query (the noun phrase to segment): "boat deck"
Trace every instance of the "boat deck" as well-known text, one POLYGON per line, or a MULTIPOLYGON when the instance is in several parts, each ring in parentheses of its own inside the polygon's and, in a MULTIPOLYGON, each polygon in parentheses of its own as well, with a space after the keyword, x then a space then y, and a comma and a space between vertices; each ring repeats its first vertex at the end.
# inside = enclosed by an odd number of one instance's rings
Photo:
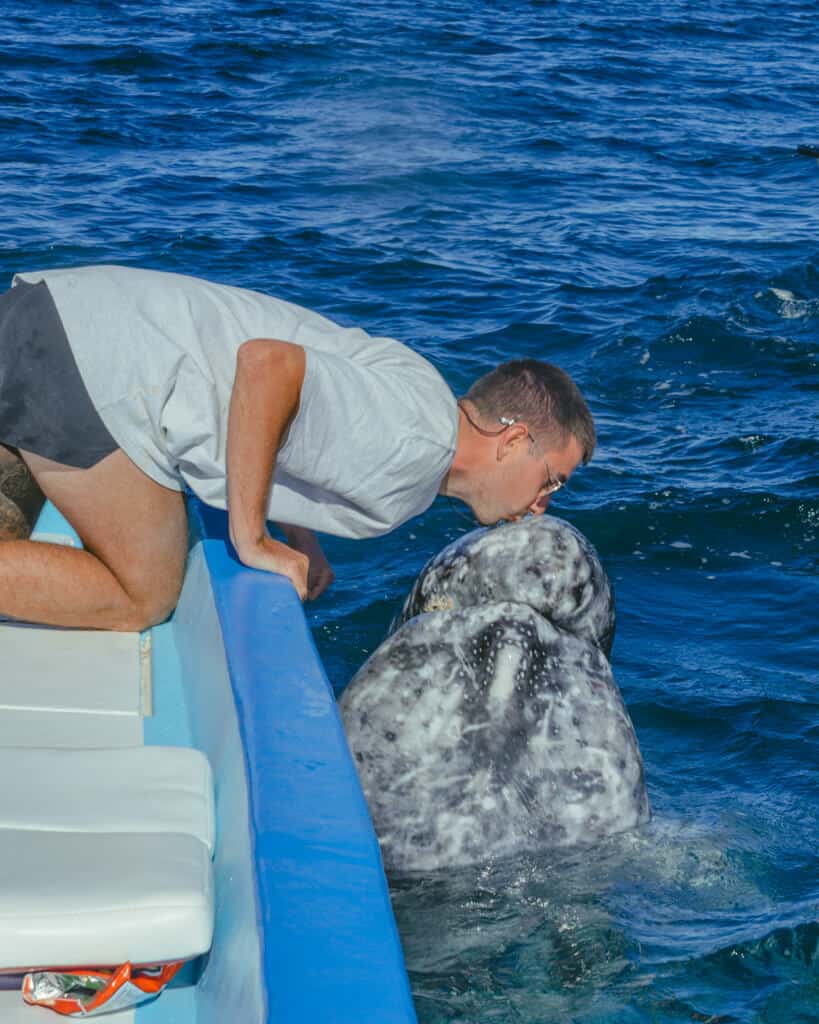
MULTIPOLYGON (((170 620, 146 635, 67 631, 0 621, 0 747, 108 748, 147 745, 193 746, 206 753, 215 777, 217 837, 215 859, 216 929, 211 953, 188 970, 152 1004, 105 1017, 116 1024, 202 1024, 233 1019, 254 1024, 319 1021, 412 1024, 416 1020, 377 845, 328 682, 316 654, 299 601, 286 581, 239 566, 224 537, 224 517, 194 503, 192 514, 193 547, 180 604, 170 620)), ((6 1024, 57 1020, 53 1012, 25 1006, 18 991, 0 991, 0 1019, 6 1024)), ((47 508, 37 528, 39 539, 72 544, 77 539, 53 509, 47 508)))
MULTIPOLYGON (((41 747, 65 749, 138 746, 144 743, 143 716, 150 707, 151 677, 150 636, 104 631, 78 631, 54 629, 5 621, 0 623, 0 748, 41 747)), ((37 1021, 55 1021, 59 1019, 52 1011, 24 1005, 18 990, 0 991, 0 1019, 6 1024, 33 1024, 37 1021)), ((77 538, 52 507, 46 506, 33 539, 78 546, 77 538)), ((134 1010, 110 1015, 111 1024, 133 1024, 134 1010)))

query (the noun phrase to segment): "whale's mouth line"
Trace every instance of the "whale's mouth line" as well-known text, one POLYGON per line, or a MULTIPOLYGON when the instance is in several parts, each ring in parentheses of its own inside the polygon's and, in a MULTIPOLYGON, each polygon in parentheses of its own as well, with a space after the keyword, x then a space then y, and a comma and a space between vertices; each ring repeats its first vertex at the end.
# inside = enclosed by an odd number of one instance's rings
POLYGON ((499 526, 511 523, 524 521, 537 517, 528 509, 520 514, 498 519, 495 522, 486 524, 481 522, 475 517, 473 513, 464 511, 460 503, 457 502, 450 496, 446 494, 446 498, 452 510, 458 518, 470 524, 471 528, 484 528, 493 529, 499 526))

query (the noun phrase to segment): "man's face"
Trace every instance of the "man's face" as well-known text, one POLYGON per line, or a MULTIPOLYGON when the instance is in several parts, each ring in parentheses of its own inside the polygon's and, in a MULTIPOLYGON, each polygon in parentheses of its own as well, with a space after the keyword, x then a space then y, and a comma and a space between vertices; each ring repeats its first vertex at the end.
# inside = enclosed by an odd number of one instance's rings
POLYGON ((520 519, 528 513, 539 515, 545 511, 550 499, 550 483, 567 481, 582 459, 582 446, 573 436, 562 448, 542 449, 527 432, 502 439, 498 451, 498 457, 489 470, 482 475, 478 491, 471 504, 473 513, 480 523, 489 525, 501 520, 512 521, 520 519))

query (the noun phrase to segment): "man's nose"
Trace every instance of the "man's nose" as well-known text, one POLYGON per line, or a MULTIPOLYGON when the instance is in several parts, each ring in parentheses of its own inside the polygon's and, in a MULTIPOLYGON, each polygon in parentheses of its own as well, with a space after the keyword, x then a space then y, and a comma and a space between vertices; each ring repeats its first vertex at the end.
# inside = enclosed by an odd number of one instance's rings
POLYGON ((551 494, 539 495, 529 507, 529 511, 534 515, 540 515, 544 513, 551 499, 551 494))

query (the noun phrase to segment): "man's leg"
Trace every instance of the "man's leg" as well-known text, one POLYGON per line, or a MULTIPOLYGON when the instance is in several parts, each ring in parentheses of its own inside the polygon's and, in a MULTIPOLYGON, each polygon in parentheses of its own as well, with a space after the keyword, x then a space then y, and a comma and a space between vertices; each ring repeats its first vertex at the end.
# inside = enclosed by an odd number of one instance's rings
POLYGON ((29 537, 44 502, 44 496, 25 463, 15 449, 0 444, 0 541, 24 539, 29 537))
POLYGON ((181 587, 187 550, 187 520, 182 494, 160 486, 135 466, 120 449, 86 470, 68 467, 27 452, 21 453, 43 493, 57 506, 81 537, 86 550, 24 540, 10 540, 0 543, 0 614, 28 621, 71 627, 129 630, 140 630, 165 619, 175 606, 181 587))

